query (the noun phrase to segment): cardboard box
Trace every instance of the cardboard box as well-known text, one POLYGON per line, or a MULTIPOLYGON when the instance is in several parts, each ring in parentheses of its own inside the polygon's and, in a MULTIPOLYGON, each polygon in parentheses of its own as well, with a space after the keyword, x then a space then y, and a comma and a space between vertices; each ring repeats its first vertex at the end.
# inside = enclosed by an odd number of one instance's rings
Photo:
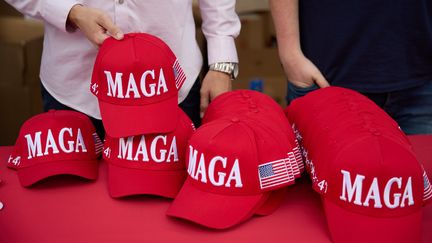
POLYGON ((40 90, 40 83, 39 74, 40 64, 43 42, 43 23, 18 17, 1 17, 0 22, 0 71, 2 74, 0 81, 0 112, 1 116, 0 123, 0 145, 12 145, 15 141, 22 123, 30 117, 43 111, 40 90))
POLYGON ((4 17, 5 16, 9 16, 22 17, 23 15, 13 7, 4 1, 0 1, 0 16, 4 17))
POLYGON ((238 51, 240 65, 240 70, 239 74, 241 77, 245 76, 249 77, 254 75, 271 76, 283 76, 284 72, 281 64, 279 59, 278 50, 275 48, 264 48, 252 50, 239 48, 238 51))
POLYGON ((261 49, 238 49, 239 60, 240 66, 238 79, 233 82, 233 89, 249 89, 250 82, 255 79, 261 79, 263 83, 263 92, 269 95, 283 107, 287 106, 285 100, 287 84, 284 72, 279 60, 277 49, 273 48, 263 48, 261 49))
POLYGON ((236 12, 239 13, 247 13, 261 11, 269 11, 269 6, 268 1, 264 0, 237 0, 236 3, 236 12))
POLYGON ((263 29, 264 35, 264 40, 266 47, 277 47, 276 32, 275 28, 271 14, 269 11, 265 11, 267 12, 262 12, 260 13, 263 19, 264 24, 264 31, 263 29))
POLYGON ((238 49, 242 48, 243 49, 260 49, 265 47, 264 20, 263 16, 259 14, 243 14, 239 16, 241 23, 241 31, 239 35, 236 39, 236 46, 238 49))

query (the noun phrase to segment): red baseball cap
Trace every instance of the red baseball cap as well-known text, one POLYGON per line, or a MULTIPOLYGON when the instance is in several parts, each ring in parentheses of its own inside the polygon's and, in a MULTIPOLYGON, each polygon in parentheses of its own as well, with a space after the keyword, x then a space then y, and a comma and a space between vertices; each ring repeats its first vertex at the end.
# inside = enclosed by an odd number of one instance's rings
POLYGON ((289 165, 296 171, 295 177, 299 177, 304 170, 304 163, 292 127, 284 113, 283 109, 269 96, 263 93, 251 90, 234 90, 236 91, 225 92, 214 99, 209 105, 203 118, 203 124, 222 118, 228 118, 236 116, 243 116, 249 120, 254 120, 260 123, 264 126, 273 131, 275 137, 284 136, 282 144, 286 145, 288 152, 293 156, 295 156, 295 161, 286 161, 289 162, 297 162, 289 165))
POLYGON ((64 110, 51 110, 51 111, 39 114, 29 119, 22 125, 13 151, 8 160, 8 167, 17 170, 17 175, 22 186, 29 186, 45 178, 56 175, 65 174, 75 175, 89 179, 96 179, 98 174, 98 157, 102 150, 102 144, 90 119, 85 115, 79 112, 64 110))
POLYGON ((286 152, 280 145, 278 140, 272 139, 272 134, 258 124, 253 124, 243 117, 234 117, 230 118, 222 118, 202 125, 192 136, 189 142, 187 162, 188 168, 188 178, 167 212, 167 215, 186 219, 210 228, 223 229, 236 225, 250 218, 268 199, 270 192, 294 183, 294 177, 293 172, 288 170, 285 164, 286 152))
POLYGON ((365 102, 364 96, 354 91, 336 87, 330 87, 315 91, 301 98, 294 100, 288 109, 288 115, 297 130, 299 141, 302 146, 303 154, 306 158, 306 164, 313 183, 313 188, 321 194, 330 232, 334 242, 421 242, 421 228, 422 206, 432 195, 432 190, 428 179, 422 166, 417 160, 411 146, 405 136, 385 112, 369 101, 365 102))
POLYGON ((126 137, 127 138, 112 138, 107 136, 105 140, 103 158, 108 164, 108 184, 109 192, 112 197, 120 197, 139 194, 146 194, 157 195, 170 198, 174 198, 180 189, 187 176, 185 161, 187 142, 195 129, 193 124, 186 114, 179 107, 177 111, 179 115, 178 123, 175 130, 169 133, 161 134, 149 134, 126 137))
POLYGON ((123 137, 151 133, 166 133, 175 130, 177 122, 178 91, 185 80, 185 76, 176 57, 171 50, 160 38, 144 33, 129 33, 120 41, 113 38, 106 39, 100 48, 94 66, 90 90, 98 98, 101 115, 107 134, 112 137, 123 137))

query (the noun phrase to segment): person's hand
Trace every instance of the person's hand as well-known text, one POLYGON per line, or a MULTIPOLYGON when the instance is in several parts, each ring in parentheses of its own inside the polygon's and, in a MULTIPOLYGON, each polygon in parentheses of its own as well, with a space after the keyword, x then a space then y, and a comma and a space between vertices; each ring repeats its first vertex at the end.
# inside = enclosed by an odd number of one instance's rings
POLYGON ((286 75, 289 81, 294 85, 301 88, 304 88, 312 86, 315 83, 322 88, 330 86, 328 82, 316 66, 308 59, 304 55, 300 54, 298 55, 294 55, 289 58, 282 58, 282 64, 286 75))
POLYGON ((111 19, 107 14, 100 10, 84 6, 78 4, 73 6, 70 11, 68 17, 68 21, 77 27, 89 40, 89 41, 98 46, 102 44, 105 39, 111 36, 118 40, 123 39, 123 34, 119 28, 119 27, 114 24, 111 19))
POLYGON ((206 110, 211 100, 212 100, 219 95, 232 89, 231 79, 229 75, 225 73, 216 71, 209 70, 202 82, 200 93, 201 98, 200 103, 200 115, 202 119, 206 110))

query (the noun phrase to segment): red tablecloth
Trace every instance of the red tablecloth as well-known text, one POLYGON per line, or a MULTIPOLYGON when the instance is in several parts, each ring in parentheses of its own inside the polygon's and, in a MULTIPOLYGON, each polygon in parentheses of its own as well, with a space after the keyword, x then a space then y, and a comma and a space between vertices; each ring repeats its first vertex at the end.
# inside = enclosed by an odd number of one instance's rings
MULTIPOLYGON (((211 230, 182 220, 170 218, 164 214, 171 200, 149 196, 139 196, 122 199, 112 199, 107 193, 107 166, 101 162, 99 178, 95 181, 88 181, 75 177, 61 176, 49 178, 30 188, 22 188, 14 171, 6 168, 6 160, 12 147, 0 147, 0 201, 5 205, 0 212, 0 242, 5 243, 24 242, 22 243, 79 242, 186 242, 309 242, 330 242, 329 235, 319 197, 311 188, 310 183, 306 176, 298 180, 296 184, 290 187, 283 205, 272 215, 264 217, 256 217, 234 228, 222 231, 211 230)), ((424 163, 429 176, 432 176, 432 136, 411 136, 411 140, 419 159, 424 163)), ((423 233, 423 243, 432 243, 432 205, 424 206, 423 233)))

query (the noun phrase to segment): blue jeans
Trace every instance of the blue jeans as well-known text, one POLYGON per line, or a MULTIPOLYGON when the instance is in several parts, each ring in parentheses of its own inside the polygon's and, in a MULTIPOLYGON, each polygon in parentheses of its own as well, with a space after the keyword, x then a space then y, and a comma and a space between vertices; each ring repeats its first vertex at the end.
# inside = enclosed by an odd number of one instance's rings
MULTIPOLYGON (((200 91, 201 83, 198 79, 192 87, 188 95, 183 102, 178 105, 189 117, 192 121, 194 123, 195 127, 199 127, 201 122, 200 113, 200 91)), ((73 110, 73 109, 63 104, 58 101, 46 90, 41 83, 41 90, 44 112, 52 109, 59 110, 73 110)), ((96 131, 101 139, 105 138, 105 132, 102 121, 89 116, 92 122, 96 129, 96 131)))
MULTIPOLYGON (((432 80, 423 85, 398 91, 382 93, 362 93, 374 102, 391 116, 399 125, 406 134, 432 134, 432 80)), ((308 93, 319 88, 315 83, 312 87, 300 88, 288 83, 287 104, 288 104, 294 99, 303 96, 308 93)))

